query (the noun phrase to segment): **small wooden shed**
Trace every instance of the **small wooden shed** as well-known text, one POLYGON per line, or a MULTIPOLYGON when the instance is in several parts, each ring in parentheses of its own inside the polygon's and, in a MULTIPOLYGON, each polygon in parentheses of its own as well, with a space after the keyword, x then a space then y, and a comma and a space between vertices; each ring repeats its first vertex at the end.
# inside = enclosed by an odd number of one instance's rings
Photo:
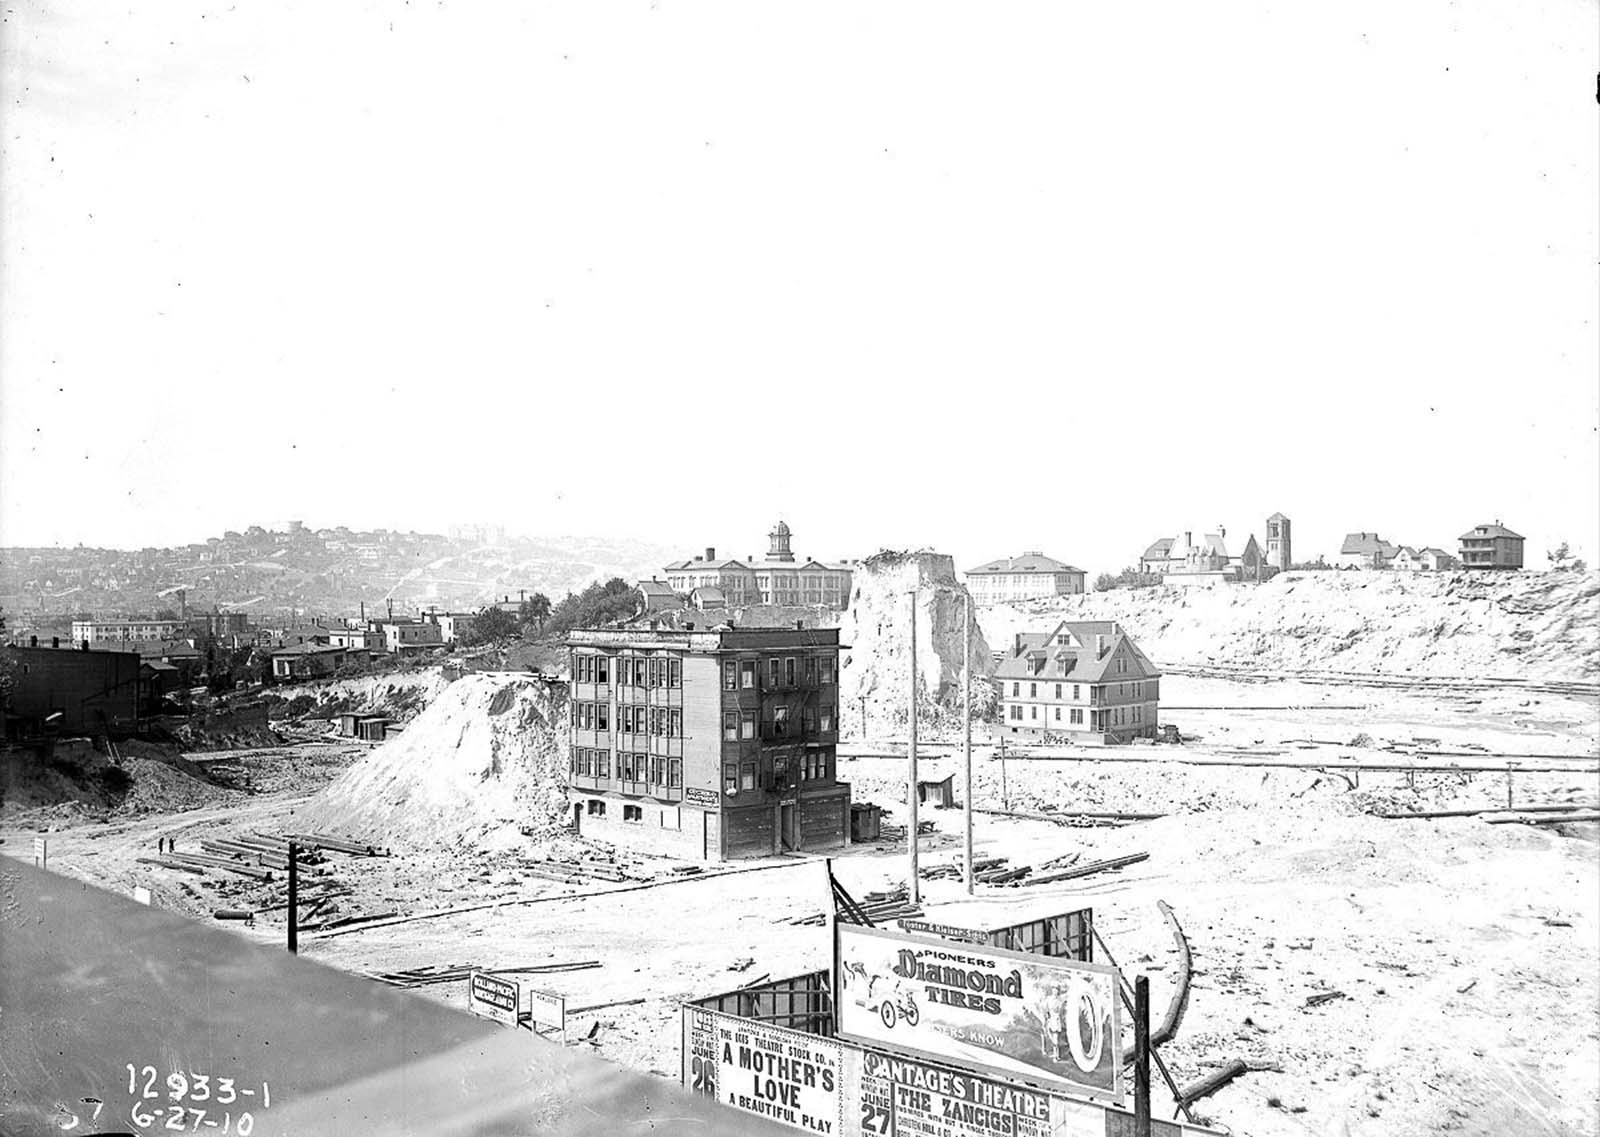
POLYGON ((875 842, 879 837, 882 811, 879 806, 868 803, 852 803, 850 807, 850 838, 852 843, 875 842))
POLYGON ((955 805, 955 799, 953 786, 954 778, 953 774, 941 780, 919 780, 917 784, 919 802, 932 805, 937 808, 947 808, 955 805))

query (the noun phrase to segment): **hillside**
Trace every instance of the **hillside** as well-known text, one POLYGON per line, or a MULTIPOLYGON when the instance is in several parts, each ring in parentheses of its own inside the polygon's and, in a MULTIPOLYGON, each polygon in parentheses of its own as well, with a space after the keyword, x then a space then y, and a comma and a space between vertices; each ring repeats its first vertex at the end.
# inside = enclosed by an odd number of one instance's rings
POLYGON ((1019 631, 1045 629, 1060 619, 1111 619, 1121 623, 1156 662, 1166 665, 1226 665, 1431 676, 1513 677, 1551 681, 1600 680, 1600 573, 1408 574, 1377 572, 1310 572, 1284 574, 1265 584, 1210 588, 1163 587, 1119 590, 981 609, 978 616, 990 645, 1002 650, 1019 631))

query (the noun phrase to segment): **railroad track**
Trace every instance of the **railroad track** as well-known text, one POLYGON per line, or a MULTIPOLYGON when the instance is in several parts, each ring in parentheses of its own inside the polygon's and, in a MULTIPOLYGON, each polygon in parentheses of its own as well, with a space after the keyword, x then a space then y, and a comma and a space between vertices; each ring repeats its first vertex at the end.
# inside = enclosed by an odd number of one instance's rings
POLYGON ((1381 689, 1455 691, 1511 690, 1582 697, 1600 697, 1600 682, 1532 680, 1520 677, 1496 676, 1404 676, 1316 669, 1270 669, 1223 665, 1156 664, 1163 674, 1251 682, 1292 681, 1320 685, 1354 686, 1381 689))

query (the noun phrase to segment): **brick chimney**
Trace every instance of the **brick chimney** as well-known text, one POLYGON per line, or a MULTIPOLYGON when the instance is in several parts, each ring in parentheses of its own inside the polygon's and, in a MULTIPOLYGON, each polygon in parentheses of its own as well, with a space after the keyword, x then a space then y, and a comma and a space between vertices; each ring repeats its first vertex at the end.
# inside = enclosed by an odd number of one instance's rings
POLYGON ((705 552, 704 560, 708 562, 715 560, 715 547, 706 547, 705 552))
POLYGON ((1106 652, 1106 637, 1102 634, 1097 634, 1095 638, 1096 650, 1096 659, 1103 658, 1106 652))

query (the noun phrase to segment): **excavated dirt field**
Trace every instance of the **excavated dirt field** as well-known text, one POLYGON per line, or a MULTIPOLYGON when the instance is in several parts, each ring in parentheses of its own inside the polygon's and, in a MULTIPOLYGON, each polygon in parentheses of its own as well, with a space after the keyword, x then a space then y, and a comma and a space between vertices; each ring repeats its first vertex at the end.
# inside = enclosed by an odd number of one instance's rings
MULTIPOLYGON (((1180 1083, 1236 1057, 1260 1066, 1200 1105, 1200 1112, 1228 1131, 1258 1135, 1593 1134, 1600 1123, 1600 855, 1594 823, 1538 827, 1473 818, 1385 821, 1367 812, 1504 806, 1503 774, 1337 772, 1198 763, 1303 761, 1314 765, 1405 760, 1418 747, 1482 756, 1423 759, 1439 765, 1492 760, 1490 754, 1594 756, 1600 744, 1600 717, 1592 699, 1491 689, 1441 693, 1169 677, 1164 681, 1163 704, 1191 708, 1162 713, 1193 739, 1183 746, 1056 751, 1053 756, 1120 759, 1099 762, 1008 759, 1004 774, 987 740, 980 740, 974 789, 979 808, 1023 813, 1088 810, 1164 813, 1160 819, 1106 828, 984 813, 976 818, 977 853, 1029 865, 1076 852, 1086 861, 1145 851, 1150 859, 1118 872, 1033 888, 977 887, 977 902, 994 910, 1093 907, 1096 924, 1125 970, 1150 974, 1154 1006, 1165 1008, 1177 955, 1155 901, 1170 901, 1191 940, 1197 973, 1179 1036, 1163 1050, 1180 1083)), ((352 932, 302 933, 301 953, 332 966, 367 972, 453 963, 495 967, 598 960, 600 967, 545 975, 538 985, 567 994, 573 1015, 576 1042, 626 1066, 678 1077, 679 1001, 826 965, 826 930, 786 922, 824 908, 828 890, 820 857, 786 857, 683 878, 663 862, 633 861, 628 870, 654 884, 555 883, 534 874, 537 859, 582 847, 568 838, 529 839, 488 853, 432 848, 384 858, 329 856, 326 878, 352 890, 335 905, 339 914, 446 914, 352 932)), ((207 919, 212 907, 268 906, 277 884, 228 883, 139 863, 165 835, 187 848, 204 835, 293 829, 297 812, 339 772, 371 753, 366 744, 319 742, 235 756, 262 791, 191 811, 95 822, 23 813, 9 818, 0 850, 24 856, 36 824, 51 825, 52 868, 121 891, 150 886, 157 902, 207 919)), ((857 895, 904 881, 904 846, 883 841, 834 858, 835 874, 857 895)), ((884 803, 903 824, 904 759, 860 756, 839 763, 857 798, 884 803)), ((1515 775, 1516 803, 1600 802, 1600 776, 1575 770, 1515 775)), ((961 814, 924 808, 937 832, 923 841, 925 864, 956 859, 961 814)), ((239 933, 281 943, 281 909, 239 933)), ((928 905, 957 901, 958 881, 925 881, 928 905)), ((926 760, 925 776, 960 772, 949 746, 926 760)), ((418 996, 461 1005, 462 983, 419 988, 418 996)), ((856 749, 892 750, 884 739, 856 749)))

